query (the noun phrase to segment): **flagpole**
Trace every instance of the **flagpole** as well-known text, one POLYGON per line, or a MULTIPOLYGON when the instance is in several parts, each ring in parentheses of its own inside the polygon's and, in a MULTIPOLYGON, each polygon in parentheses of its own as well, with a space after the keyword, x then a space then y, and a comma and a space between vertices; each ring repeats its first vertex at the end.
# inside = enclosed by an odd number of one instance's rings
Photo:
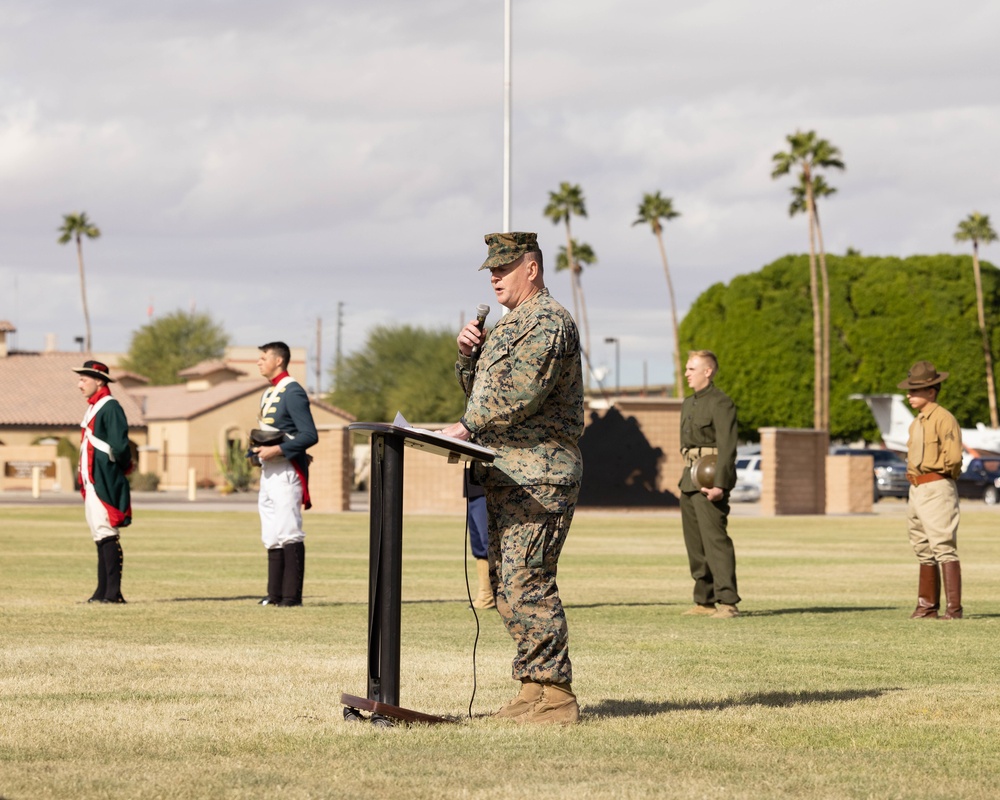
POLYGON ((502 229, 505 233, 511 230, 511 149, 512 65, 512 0, 505 0, 504 70, 504 142, 503 165, 503 214, 502 229))

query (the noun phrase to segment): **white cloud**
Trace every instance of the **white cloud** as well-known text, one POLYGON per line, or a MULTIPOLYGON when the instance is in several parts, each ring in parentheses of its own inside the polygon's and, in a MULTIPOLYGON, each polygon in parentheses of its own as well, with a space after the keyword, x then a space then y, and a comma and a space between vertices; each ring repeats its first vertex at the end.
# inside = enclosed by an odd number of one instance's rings
MULTIPOLYGON (((311 346, 317 315, 325 320, 324 352, 332 354, 337 302, 347 303, 343 347, 359 346, 369 325, 392 320, 451 326, 491 294, 479 264, 484 233, 501 227, 502 4, 451 0, 354 2, 179 0, 154 6, 122 0, 101 0, 70 6, 50 0, 8 0, 0 10, 6 36, 0 64, 0 315, 16 323, 21 347, 40 346, 51 329, 68 349, 82 326, 74 253, 54 243, 62 213, 85 209, 105 232, 101 240, 85 245, 96 347, 124 348, 153 296, 158 313, 195 304, 214 314, 239 341, 256 342, 279 336, 311 346)), ((950 5, 924 0, 838 3, 718 0, 684 5, 642 0, 619 3, 514 0, 514 226, 536 230, 552 258, 564 237, 541 213, 549 191, 565 180, 583 185, 590 216, 574 223, 574 234, 594 247, 601 261, 584 275, 595 353, 606 335, 621 338, 622 382, 666 381, 671 371, 665 282, 653 236, 631 225, 642 193, 657 190, 672 198, 683 215, 667 227, 667 246, 682 312, 704 288, 806 247, 805 221, 787 217, 789 179, 770 180, 771 157, 795 129, 815 129, 842 149, 848 170, 828 177, 840 192, 822 207, 828 248, 892 254, 953 250, 953 227, 973 208, 1000 216, 1000 178, 989 159, 1000 125, 992 52, 1000 7, 985 0, 950 5)), ((554 294, 570 303, 567 276, 549 274, 554 294)))

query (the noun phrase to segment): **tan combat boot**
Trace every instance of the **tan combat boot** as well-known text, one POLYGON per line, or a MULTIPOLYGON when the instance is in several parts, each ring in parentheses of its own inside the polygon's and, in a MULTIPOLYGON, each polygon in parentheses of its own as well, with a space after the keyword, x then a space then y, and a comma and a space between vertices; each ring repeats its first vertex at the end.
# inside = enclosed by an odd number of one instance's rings
POLYGON ((518 722, 537 724, 555 724, 566 725, 578 723, 580 714, 577 699, 572 690, 570 684, 543 684, 541 697, 527 713, 516 718, 518 722))
POLYGON ((685 616, 710 616, 714 614, 716 610, 715 604, 698 604, 681 613, 685 616))
POLYGON ((516 718, 528 713, 541 698, 543 688, 542 684, 523 679, 519 694, 496 712, 493 716, 499 718, 516 718))
POLYGON ((736 605, 719 603, 716 610, 711 616, 711 618, 718 619, 731 619, 739 616, 739 611, 736 605))
POLYGON ((487 609, 496 607, 495 599, 493 594, 489 576, 489 568, 487 559, 477 559, 478 593, 472 602, 472 606, 477 609, 487 609))

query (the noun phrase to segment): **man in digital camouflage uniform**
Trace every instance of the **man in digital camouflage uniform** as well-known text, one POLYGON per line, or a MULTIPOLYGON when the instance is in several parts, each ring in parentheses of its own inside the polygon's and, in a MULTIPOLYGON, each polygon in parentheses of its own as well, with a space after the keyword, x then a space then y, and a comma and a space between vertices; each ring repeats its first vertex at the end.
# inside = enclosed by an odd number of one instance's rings
POLYGON ((571 686, 572 670, 569 656, 567 623, 556 583, 558 560, 570 527, 582 477, 582 458, 577 444, 584 428, 583 389, 579 334, 570 313, 552 299, 544 285, 542 258, 535 233, 518 232, 487 235, 488 257, 480 269, 490 269, 491 284, 499 302, 509 310, 487 337, 474 319, 458 335, 459 358, 455 370, 468 399, 465 416, 442 433, 493 449, 498 454, 493 464, 476 464, 476 476, 485 488, 488 513, 488 563, 498 611, 517 648, 511 676, 522 683, 519 694, 495 714, 521 722, 568 724, 579 721, 579 707, 571 686), (480 356, 473 358, 473 347, 482 344, 480 356))

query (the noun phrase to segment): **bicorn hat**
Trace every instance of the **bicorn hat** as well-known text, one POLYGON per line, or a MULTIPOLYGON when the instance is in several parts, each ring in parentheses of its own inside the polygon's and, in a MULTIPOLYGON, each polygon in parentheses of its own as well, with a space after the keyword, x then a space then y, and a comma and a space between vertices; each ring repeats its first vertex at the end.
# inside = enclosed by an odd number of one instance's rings
POLYGON ((94 378, 101 379, 108 383, 115 381, 109 376, 109 367, 103 363, 95 360, 87 360, 81 368, 72 368, 74 372, 94 378))
POLYGON ((487 258, 479 269, 493 269, 505 266, 513 262, 526 253, 538 251, 537 234, 533 232, 510 232, 506 233, 494 233, 485 235, 484 239, 489 249, 487 258))
POLYGON ((909 369, 907 379, 896 385, 901 389, 921 389, 939 385, 950 376, 948 372, 938 372, 932 362, 926 361, 918 361, 909 369))

